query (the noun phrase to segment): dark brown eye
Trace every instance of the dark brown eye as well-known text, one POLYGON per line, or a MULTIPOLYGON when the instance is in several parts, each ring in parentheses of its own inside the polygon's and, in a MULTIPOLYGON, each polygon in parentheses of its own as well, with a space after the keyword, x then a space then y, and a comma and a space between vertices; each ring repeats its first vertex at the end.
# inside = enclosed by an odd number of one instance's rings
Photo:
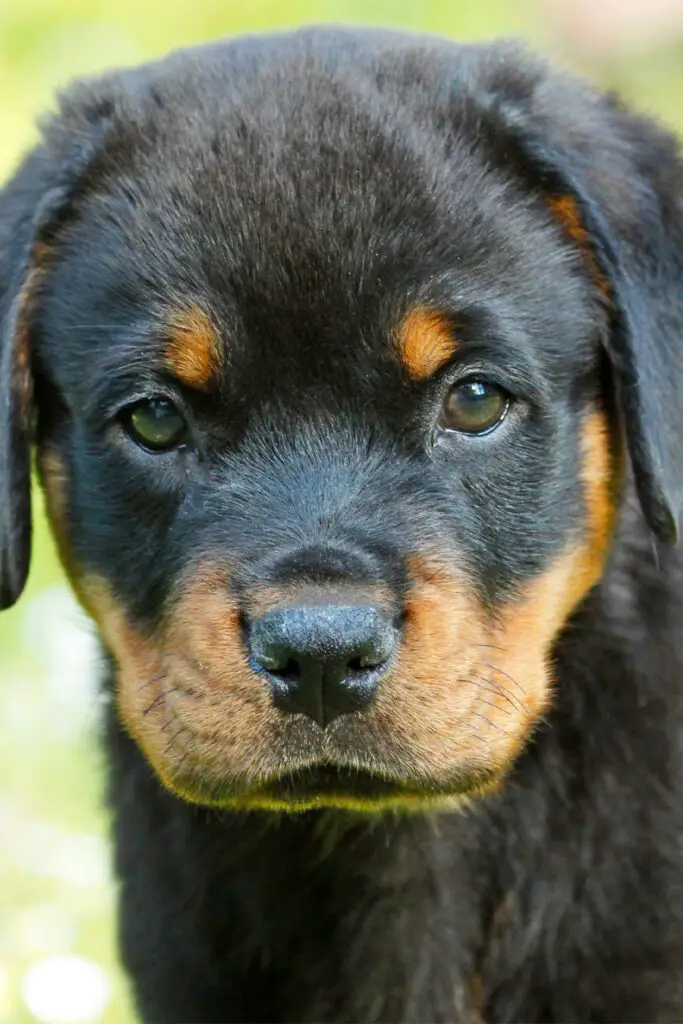
POLYGON ((170 399, 162 398, 151 398, 137 403, 126 412, 123 422, 132 439, 142 447, 155 452, 167 451, 179 447, 184 441, 187 431, 187 421, 170 399))
POLYGON ((438 425, 443 429, 470 434, 484 434, 494 429, 505 418, 510 402, 510 396, 499 386, 483 380, 472 379, 458 383, 451 388, 445 399, 438 425))

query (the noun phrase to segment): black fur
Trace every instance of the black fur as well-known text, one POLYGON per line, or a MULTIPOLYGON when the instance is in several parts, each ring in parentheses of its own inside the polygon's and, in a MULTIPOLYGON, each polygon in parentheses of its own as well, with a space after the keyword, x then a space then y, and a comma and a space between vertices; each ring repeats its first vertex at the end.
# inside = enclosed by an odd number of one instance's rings
MULTIPOLYGON (((683 167, 672 138, 649 122, 507 45, 469 47, 389 33, 318 29, 215 45, 72 88, 44 130, 44 140, 0 194, 0 598, 4 607, 19 598, 29 564, 29 444, 60 456, 67 512, 58 529, 73 582, 102 577, 131 621, 150 636, 177 600, 178 586, 204 557, 230 563, 232 588, 243 609, 259 586, 297 580, 386 585, 399 611, 411 594, 410 556, 436 551, 442 565, 465 565, 480 601, 493 613, 585 535, 587 511, 581 475, 580 423, 591 408, 608 418, 618 516, 607 567, 555 640, 553 703, 499 789, 457 813, 246 812, 233 809, 256 777, 203 767, 193 782, 196 807, 166 790, 110 704, 107 727, 123 953, 144 1021, 681 1021, 683 1016, 682 564, 675 547, 683 505, 683 167), (212 393, 192 394, 171 378, 162 358, 167 311, 193 303, 217 325, 226 356, 212 393), (517 399, 512 412, 491 441, 433 440, 439 404, 464 369, 491 377, 517 399), (389 340, 401 317, 416 304, 437 307, 454 323, 457 355, 429 381, 410 381, 389 340), (179 403, 192 423, 192 443, 180 452, 152 456, 134 447, 120 424, 130 403, 159 392, 179 403), (551 214, 549 200, 569 196, 588 238, 580 247, 551 214), (28 344, 32 373, 20 361, 28 344)), ((489 777, 473 765, 454 764, 452 776, 417 777, 409 751, 366 734, 359 723, 341 725, 334 771, 374 773, 424 795, 466 793, 489 777)), ((280 755, 285 775, 322 764, 318 734, 289 722, 280 755)), ((106 691, 114 693, 118 669, 111 649, 106 691)))

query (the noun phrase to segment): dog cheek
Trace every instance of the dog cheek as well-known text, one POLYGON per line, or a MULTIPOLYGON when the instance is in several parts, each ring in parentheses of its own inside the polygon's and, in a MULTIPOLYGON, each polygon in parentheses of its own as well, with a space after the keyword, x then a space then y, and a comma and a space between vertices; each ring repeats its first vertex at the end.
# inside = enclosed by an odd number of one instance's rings
POLYGON ((209 776, 246 779, 258 766, 268 771, 278 720, 266 684, 249 666, 242 639, 238 607, 230 592, 229 574, 226 570, 206 563, 194 570, 189 579, 177 593, 164 625, 167 648, 179 653, 188 667, 188 679, 196 695, 194 703, 183 705, 182 714, 192 715, 192 728, 200 739, 202 767, 209 776))
POLYGON ((411 587, 407 601, 403 641, 396 666, 379 692, 373 728, 379 729, 378 741, 405 750, 404 769, 414 779, 444 784, 462 777, 469 787, 471 778, 489 778, 504 772, 517 753, 539 708, 545 704, 546 675, 543 657, 526 659, 524 685, 511 671, 515 648, 495 631, 499 616, 494 619, 484 606, 471 579, 463 572, 447 571, 428 560, 413 557, 410 565, 411 587))
POLYGON ((413 557, 410 566, 411 587, 406 607, 404 636, 397 663, 379 693, 372 724, 379 741, 408 752, 404 758, 408 775, 438 781, 470 775, 505 775, 523 748, 531 731, 552 700, 552 654, 554 643, 578 605, 602 574, 615 522, 614 467, 607 420, 594 410, 585 419, 581 433, 581 484, 584 492, 585 520, 576 536, 547 567, 503 603, 486 609, 467 573, 444 570, 442 563, 413 557))
POLYGON ((166 710, 164 697, 171 684, 169 678, 171 670, 157 644, 135 627, 123 606, 115 597, 108 581, 93 575, 86 575, 79 580, 79 599, 95 623, 105 647, 116 663, 115 694, 117 709, 123 725, 144 753, 167 787, 173 789, 173 753, 170 749, 164 754, 160 744, 160 718, 166 710))
POLYGON ((466 576, 448 573, 430 561, 414 556, 410 561, 409 571, 411 583, 405 606, 403 635, 397 664, 380 687, 373 716, 374 724, 379 730, 378 740, 406 749, 406 771, 431 779, 444 777, 454 767, 474 769, 486 767, 473 713, 477 704, 478 691, 475 686, 468 686, 464 677, 470 668, 470 652, 481 631, 482 609, 466 576))
POLYGON ((287 742, 278 732, 281 727, 263 681, 249 668, 242 646, 237 611, 230 595, 226 572, 205 565, 194 571, 181 587, 177 587, 153 635, 147 635, 132 623, 130 614, 114 596, 108 582, 91 575, 80 582, 83 603, 97 625, 105 645, 116 662, 116 702, 121 721, 167 788, 185 801, 207 804, 224 802, 228 788, 247 782, 260 772, 272 772, 278 769, 277 751, 287 742))

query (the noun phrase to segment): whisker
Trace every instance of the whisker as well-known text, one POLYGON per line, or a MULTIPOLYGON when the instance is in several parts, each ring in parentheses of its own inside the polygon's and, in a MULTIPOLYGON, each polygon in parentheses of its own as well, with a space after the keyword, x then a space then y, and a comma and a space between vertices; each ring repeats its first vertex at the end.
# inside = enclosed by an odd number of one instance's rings
POLYGON ((182 725, 178 730, 178 731, 171 736, 163 752, 164 755, 170 750, 174 743, 177 738, 184 732, 189 732, 186 726, 182 725))
POLYGON ((486 664, 484 666, 495 672, 497 672, 502 675, 515 685, 520 692, 523 698, 526 696, 526 692, 522 686, 511 676, 503 670, 494 665, 486 664))
POLYGON ((509 716, 511 712, 505 709, 500 707, 492 702, 488 701, 481 697, 479 697, 477 702, 486 704, 490 706, 496 710, 509 716))
POLYGON ((163 679, 167 676, 168 672, 164 670, 164 672, 154 677, 143 684, 139 687, 139 691, 143 690, 149 686, 163 679))
POLYGON ((497 725, 484 715, 471 710, 468 714, 474 715, 483 719, 489 725, 493 728, 502 733, 508 735, 508 731, 497 725))
POLYGON ((500 684, 488 677, 476 672, 472 672, 471 675, 486 682, 498 694, 523 713, 526 713, 526 710, 518 698, 513 695, 508 693, 507 689, 500 684))
MULTIPOLYGON (((507 696, 496 689, 491 687, 485 687, 471 679, 463 677, 460 677, 455 681, 463 683, 468 683, 488 693, 494 693, 504 697, 507 696)), ((503 708, 499 708, 498 705, 492 703, 481 698, 478 698, 484 703, 488 704, 505 714, 510 715, 511 712, 503 708)))
POLYGON ((158 695, 155 699, 143 713, 143 716, 145 716, 156 706, 160 703, 164 702, 166 696, 173 692, 177 691, 179 688, 179 686, 174 686, 158 695))
POLYGON ((122 324, 104 323, 82 323, 69 326, 69 331, 94 330, 113 330, 118 331, 122 330, 122 324))

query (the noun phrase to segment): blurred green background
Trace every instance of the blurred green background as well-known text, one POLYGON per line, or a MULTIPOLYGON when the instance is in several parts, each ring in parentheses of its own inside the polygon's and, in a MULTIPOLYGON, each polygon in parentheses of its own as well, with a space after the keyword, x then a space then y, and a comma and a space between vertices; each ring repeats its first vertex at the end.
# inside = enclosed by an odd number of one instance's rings
MULTIPOLYGON (((97 744, 98 712, 95 646, 91 628, 65 588, 36 495, 37 525, 30 587, 18 607, 0 617, 0 1023, 44 1022, 129 1024, 134 1018, 116 958, 113 919, 114 889, 110 871, 106 813, 102 810, 103 772, 97 744)), ((420 0, 254 0, 239 4, 224 0, 0 0, 0 180, 4 179, 35 138, 35 117, 51 105, 54 91, 75 76, 110 67, 133 64, 179 46, 232 34, 317 21, 388 24, 441 33, 463 40, 503 35, 523 37, 560 60, 618 89, 637 106, 683 129, 683 0, 420 0)))

